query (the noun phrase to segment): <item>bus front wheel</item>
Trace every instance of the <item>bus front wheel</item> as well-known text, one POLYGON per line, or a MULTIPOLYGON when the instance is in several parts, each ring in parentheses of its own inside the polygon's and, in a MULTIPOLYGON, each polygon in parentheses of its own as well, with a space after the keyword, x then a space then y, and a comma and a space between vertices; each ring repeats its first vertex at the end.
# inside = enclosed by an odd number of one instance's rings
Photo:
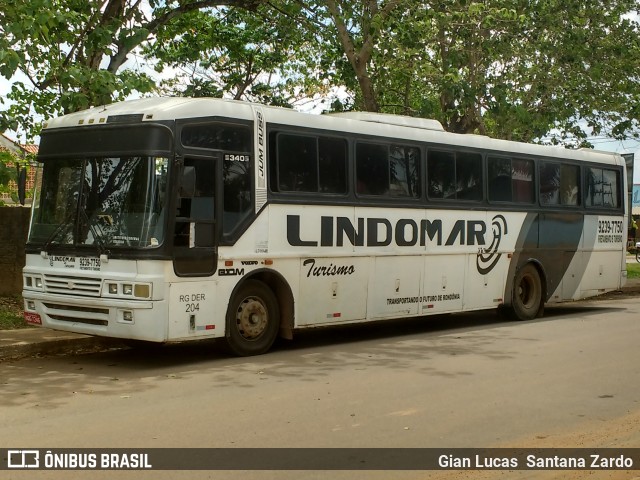
POLYGON ((511 309, 514 317, 519 320, 531 320, 542 314, 544 303, 542 281, 538 270, 533 264, 527 264, 520 269, 516 274, 514 281, 511 309))
POLYGON ((255 280, 247 280, 234 294, 229 305, 227 316, 227 330, 226 339, 228 348, 233 354, 241 356, 259 355, 267 352, 274 342, 279 330, 279 322, 280 318, 278 302, 271 289, 262 282, 255 280))

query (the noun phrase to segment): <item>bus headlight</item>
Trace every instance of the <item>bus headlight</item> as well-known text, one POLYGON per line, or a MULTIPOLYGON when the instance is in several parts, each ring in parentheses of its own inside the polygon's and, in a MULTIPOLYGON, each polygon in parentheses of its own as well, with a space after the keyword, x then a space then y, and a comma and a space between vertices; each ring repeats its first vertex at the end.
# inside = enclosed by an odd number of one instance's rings
POLYGON ((24 276, 24 288, 32 290, 43 290, 43 280, 41 276, 28 274, 24 276))
POLYGON ((152 284, 148 283, 136 283, 107 280, 105 283, 105 287, 103 290, 103 295, 107 297, 128 298, 133 297, 139 299, 151 299, 152 295, 152 284))
POLYGON ((151 289, 149 284, 135 284, 134 287, 134 297, 141 298, 150 298, 150 293, 151 289))

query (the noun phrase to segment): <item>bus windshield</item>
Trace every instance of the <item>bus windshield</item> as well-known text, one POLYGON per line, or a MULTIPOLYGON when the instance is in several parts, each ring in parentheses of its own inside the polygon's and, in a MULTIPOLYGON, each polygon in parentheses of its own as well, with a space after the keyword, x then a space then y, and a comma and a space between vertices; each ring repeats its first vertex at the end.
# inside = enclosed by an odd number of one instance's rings
POLYGON ((40 246, 45 252, 51 245, 70 246, 94 246, 100 251, 116 247, 153 248, 163 243, 164 235, 163 231, 169 158, 142 156, 123 156, 59 159, 46 159, 39 167, 31 225, 27 243, 40 246))

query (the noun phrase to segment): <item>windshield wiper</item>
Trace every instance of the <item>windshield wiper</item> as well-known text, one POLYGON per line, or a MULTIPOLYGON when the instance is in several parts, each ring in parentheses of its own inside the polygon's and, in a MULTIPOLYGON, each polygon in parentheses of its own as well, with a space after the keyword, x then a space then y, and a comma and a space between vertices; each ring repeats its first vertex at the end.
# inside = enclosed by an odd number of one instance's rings
POLYGON ((80 208, 81 215, 86 222, 93 236, 94 240, 94 244, 97 245, 98 251, 101 257, 103 255, 107 256, 110 252, 106 247, 102 233, 99 233, 97 228, 96 228, 84 209, 80 208))
POLYGON ((61 223, 56 227, 43 244, 40 251, 47 253, 48 249, 55 239, 61 234, 66 232, 70 226, 74 225, 76 222, 69 222, 74 217, 75 211, 70 211, 63 219, 61 223))

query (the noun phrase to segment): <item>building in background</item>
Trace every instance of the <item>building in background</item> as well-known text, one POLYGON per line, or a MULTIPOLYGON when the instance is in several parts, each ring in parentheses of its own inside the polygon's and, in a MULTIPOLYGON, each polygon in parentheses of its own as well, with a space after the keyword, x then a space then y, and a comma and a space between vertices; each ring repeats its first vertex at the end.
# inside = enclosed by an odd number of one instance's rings
MULTIPOLYGON (((5 151, 10 153, 14 156, 20 158, 27 158, 38 153, 38 146, 33 144, 21 144, 13 141, 4 135, 0 133, 0 151, 5 151)), ((0 202, 7 204, 11 204, 15 203, 14 198, 18 193, 19 189, 18 183, 14 181, 9 181, 9 192, 0 192, 0 202)), ((24 167, 24 180, 26 192, 32 192, 35 180, 35 168, 31 165, 24 167)), ((15 165, 8 164, 7 167, 15 167, 15 165)))

